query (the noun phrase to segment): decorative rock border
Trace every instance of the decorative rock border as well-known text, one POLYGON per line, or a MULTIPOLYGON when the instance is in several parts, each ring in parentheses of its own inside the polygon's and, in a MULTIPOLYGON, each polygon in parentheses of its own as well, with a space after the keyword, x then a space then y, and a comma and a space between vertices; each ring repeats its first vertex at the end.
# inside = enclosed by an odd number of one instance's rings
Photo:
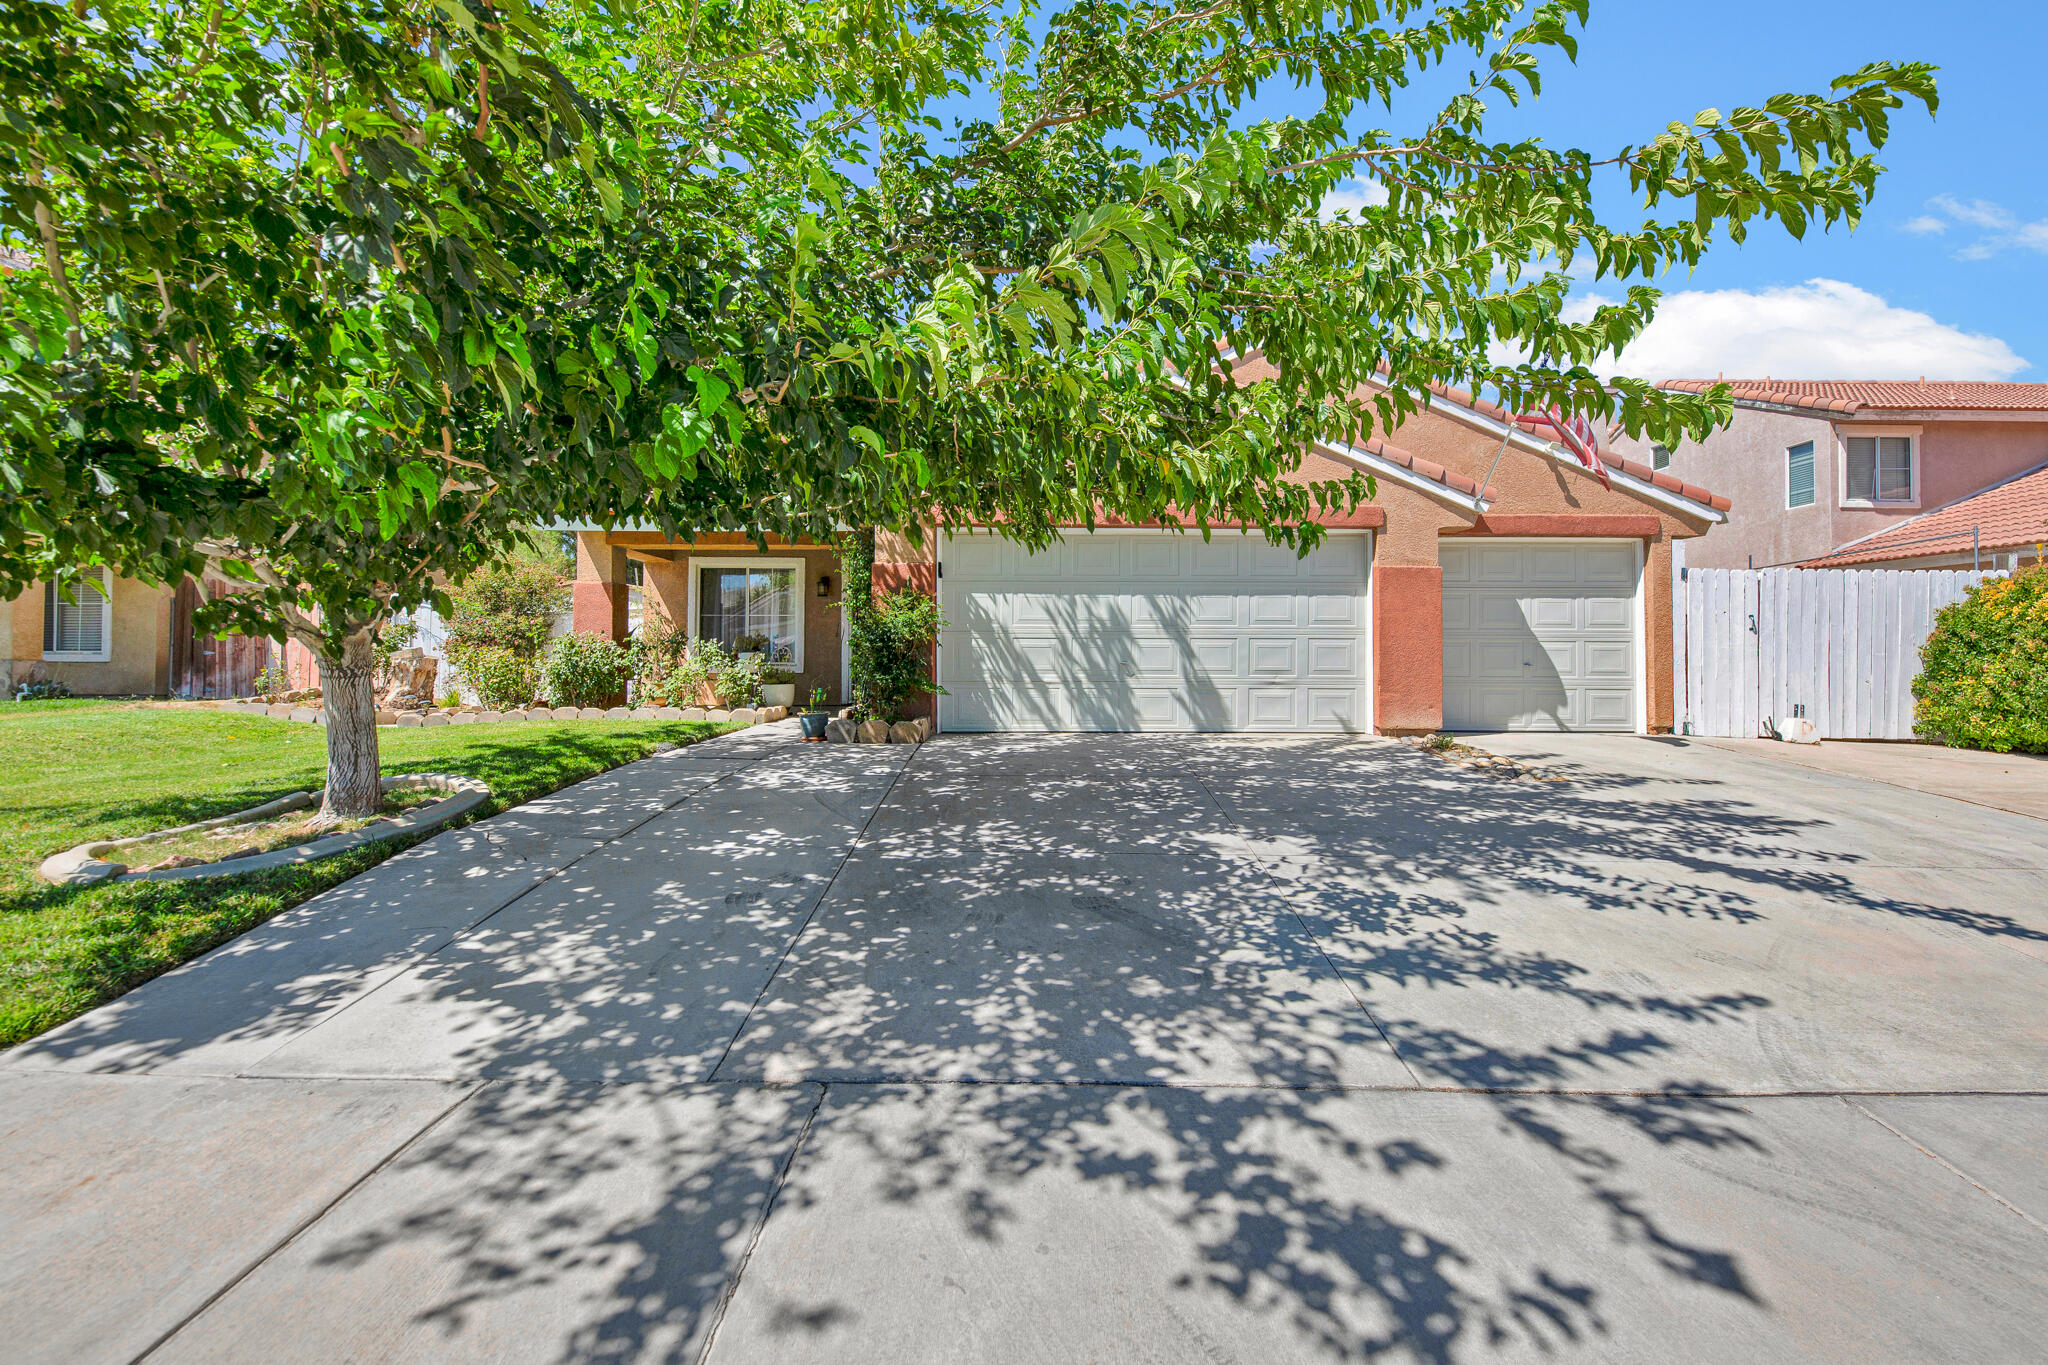
POLYGON ((875 718, 856 722, 842 715, 828 722, 826 728, 826 741, 836 743, 882 744, 919 744, 931 736, 931 720, 927 717, 891 723, 875 718))
MULTIPOLYGON (((749 725, 783 720, 789 713, 788 707, 741 708, 730 710, 695 707, 532 708, 501 711, 468 706, 456 710, 398 711, 379 709, 376 714, 379 727, 433 727, 442 725, 530 721, 667 720, 734 722, 749 725)), ((214 708, 234 713, 289 720, 300 723, 324 724, 324 712, 318 708, 247 701, 216 702, 214 708)))
POLYGON ((424 788, 448 793, 442 799, 397 817, 293 846, 226 861, 147 872, 130 872, 125 865, 104 860, 98 855, 158 838, 258 820, 288 811, 318 805, 325 792, 299 792, 246 810, 182 826, 119 839, 84 843, 45 859, 38 871, 45 880, 61 885, 85 885, 109 880, 128 881, 187 879, 240 874, 313 861, 366 845, 435 829, 479 807, 490 795, 489 786, 479 780, 446 774, 407 774, 380 779, 380 791, 424 788))

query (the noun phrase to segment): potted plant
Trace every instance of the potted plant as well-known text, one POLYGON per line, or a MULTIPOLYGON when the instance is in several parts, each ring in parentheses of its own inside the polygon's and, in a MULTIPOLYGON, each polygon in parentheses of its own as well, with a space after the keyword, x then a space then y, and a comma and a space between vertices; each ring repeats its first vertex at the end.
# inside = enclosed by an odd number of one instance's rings
POLYGON ((810 694, 808 709, 799 716, 803 737, 807 741, 823 741, 826 737, 826 727, 831 714, 827 709, 827 693, 823 687, 814 687, 810 694))
POLYGON ((735 642, 734 651, 738 659, 742 661, 753 659, 757 660, 765 658, 769 642, 765 635, 758 634, 740 635, 735 642))
POLYGON ((795 705, 795 675, 786 669, 779 667, 768 667, 761 675, 761 701, 764 706, 775 707, 789 707, 795 705))

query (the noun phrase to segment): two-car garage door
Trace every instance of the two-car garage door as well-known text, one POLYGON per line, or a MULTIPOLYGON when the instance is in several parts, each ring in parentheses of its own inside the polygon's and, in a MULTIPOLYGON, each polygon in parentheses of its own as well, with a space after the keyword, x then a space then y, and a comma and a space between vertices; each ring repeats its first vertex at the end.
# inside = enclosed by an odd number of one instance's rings
POLYGON ((947 730, 1132 731, 1247 730, 1357 732, 1371 730, 1367 615, 1370 539, 1364 535, 1333 536, 1306 559, 1255 536, 1218 532, 1213 539, 1159 532, 1074 533, 1038 555, 992 535, 963 535, 946 540, 941 549, 940 603, 948 626, 939 639, 942 723, 947 730))
POLYGON ((1444 541, 1438 556, 1443 571, 1444 725, 1452 730, 1635 730, 1640 665, 1637 646, 1639 548, 1634 541, 1444 541))

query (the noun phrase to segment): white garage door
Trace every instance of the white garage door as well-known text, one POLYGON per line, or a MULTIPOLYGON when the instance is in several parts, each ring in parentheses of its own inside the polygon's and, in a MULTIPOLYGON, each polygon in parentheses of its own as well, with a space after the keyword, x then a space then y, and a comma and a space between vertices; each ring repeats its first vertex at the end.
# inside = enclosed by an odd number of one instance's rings
POLYGON ((1634 542, 1518 542, 1442 543, 1445 726, 1454 730, 1634 730, 1636 720, 1636 612, 1637 549, 1634 542))
POLYGON ((1139 532, 1076 533, 1037 556, 995 536, 953 537, 941 549, 940 603, 948 625, 940 640, 941 715, 947 730, 1191 730, 1364 731, 1370 728, 1366 616, 1370 542, 1367 536, 1334 536, 1305 560, 1256 536, 1220 532, 1206 544, 1199 536, 1139 532))

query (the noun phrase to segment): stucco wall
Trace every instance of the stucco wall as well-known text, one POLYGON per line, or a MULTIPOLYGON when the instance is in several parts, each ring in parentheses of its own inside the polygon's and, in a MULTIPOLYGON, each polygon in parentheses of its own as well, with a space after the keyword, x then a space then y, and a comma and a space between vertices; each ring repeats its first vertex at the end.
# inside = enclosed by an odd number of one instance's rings
POLYGON ((65 684, 81 696, 164 696, 169 688, 171 591, 117 576, 113 581, 110 659, 105 662, 47 661, 42 660, 45 590, 39 583, 0 608, 6 619, 6 686, 11 688, 15 681, 39 675, 65 684))
MULTIPOLYGON (((2048 422, 1949 421, 1924 414, 1879 415, 1839 424, 1820 416, 1738 407, 1734 421, 1702 442, 1685 444, 1673 452, 1670 471, 1732 499, 1729 520, 1686 549, 1687 564, 1704 568, 1761 567, 1793 563, 1821 556, 1845 543, 1956 500, 2048 460, 2048 422), (1841 507, 1841 438, 1862 427, 1918 427, 1919 501, 1880 509, 1841 507), (1805 508, 1787 507, 1787 450, 1805 440, 1815 443, 1815 503, 1805 508)), ((1621 452, 1646 463, 1651 460, 1650 443, 1623 438, 1614 443, 1621 452)))

